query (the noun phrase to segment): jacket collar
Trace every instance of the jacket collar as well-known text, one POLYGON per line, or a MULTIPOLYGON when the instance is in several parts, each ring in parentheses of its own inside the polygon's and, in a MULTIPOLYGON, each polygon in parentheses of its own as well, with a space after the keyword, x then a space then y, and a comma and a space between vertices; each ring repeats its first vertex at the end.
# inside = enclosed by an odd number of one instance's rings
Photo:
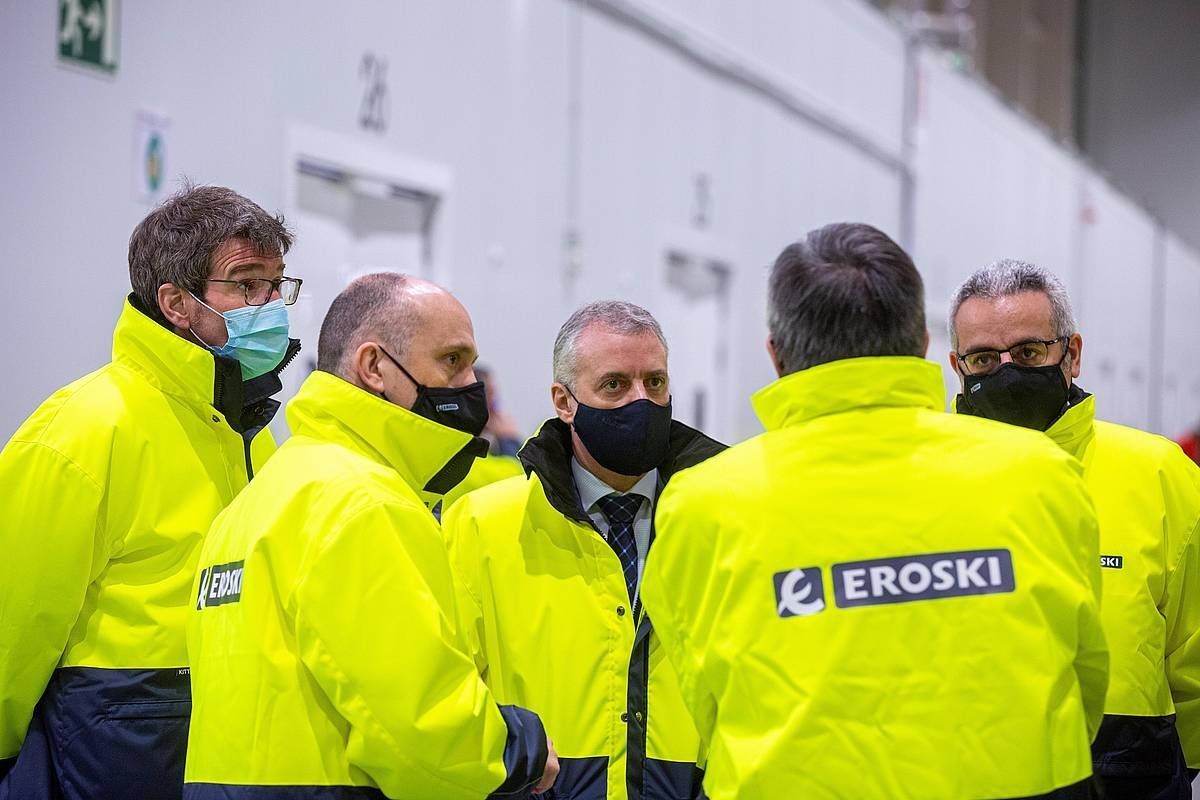
POLYGON ((434 422, 382 399, 329 373, 313 371, 287 406, 286 415, 289 426, 295 435, 338 443, 397 471, 405 482, 427 502, 433 502, 465 477, 475 458, 487 454, 487 441, 434 422))
MULTIPOLYGON (((571 461, 573 456, 570 426, 555 417, 544 422, 537 434, 526 443, 517 454, 527 474, 536 473, 551 506, 568 518, 583 525, 590 526, 591 521, 581 503, 571 469, 571 461)), ((726 446, 679 422, 672 420, 667 458, 658 466, 660 490, 674 473, 697 464, 724 450, 726 446)))
POLYGON ((1047 435, 1061 447, 1079 460, 1083 459, 1088 446, 1095 436, 1095 397, 1072 382, 1069 393, 1068 406, 1046 431, 1047 435))
POLYGON ((280 404, 269 398, 283 388, 278 374, 293 360, 300 350, 300 341, 291 338, 283 361, 272 371, 249 381, 243 381, 237 360, 220 357, 174 333, 148 315, 135 295, 129 294, 114 333, 112 361, 133 370, 161 391, 191 404, 207 406, 220 413, 230 427, 239 432, 256 431, 266 425, 274 415, 280 404))
POLYGON ((932 362, 915 357, 888 356, 845 359, 819 365, 782 377, 753 395, 752 403, 765 428, 771 430, 799 424, 814 418, 865 407, 904 406, 944 410, 944 387, 940 368, 932 362))

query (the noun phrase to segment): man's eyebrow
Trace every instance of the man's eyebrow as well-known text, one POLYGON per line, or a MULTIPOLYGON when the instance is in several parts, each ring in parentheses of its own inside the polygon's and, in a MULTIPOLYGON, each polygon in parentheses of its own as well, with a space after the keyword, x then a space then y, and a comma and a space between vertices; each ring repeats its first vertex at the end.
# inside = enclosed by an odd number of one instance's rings
POLYGON ((265 267, 264 262, 247 262, 238 265, 229 270, 226 276, 230 277, 265 267))
POLYGON ((459 343, 452 343, 441 348, 440 352, 444 355, 448 355, 456 353, 475 353, 474 347, 469 343, 464 341, 459 343))
POLYGON ((1035 336, 1033 337, 1023 338, 1006 346, 994 346, 987 345, 975 347, 963 351, 963 355, 968 355, 980 352, 1005 352, 1021 345, 1037 342, 1054 341, 1053 339, 1042 339, 1039 337, 1035 336))
MULTIPOLYGON (((231 268, 226 275, 230 278, 249 272, 267 269, 267 263, 264 261, 247 261, 231 268)), ((286 266, 281 263, 276 271, 281 276, 284 272, 286 266)))

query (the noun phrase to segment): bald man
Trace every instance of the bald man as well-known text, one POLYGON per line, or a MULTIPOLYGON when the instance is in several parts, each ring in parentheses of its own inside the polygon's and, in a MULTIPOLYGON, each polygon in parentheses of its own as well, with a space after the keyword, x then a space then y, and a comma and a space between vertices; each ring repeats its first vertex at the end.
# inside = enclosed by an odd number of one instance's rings
POLYGON ((252 485, 217 519, 203 547, 188 635, 194 704, 183 795, 188 800, 239 797, 273 800, 308 798, 442 798, 520 797, 548 790, 557 774, 558 763, 537 715, 516 706, 497 705, 455 630, 452 581, 443 539, 430 510, 488 448, 478 436, 486 420, 486 398, 473 372, 476 350, 470 317, 460 303, 440 287, 391 272, 360 277, 335 299, 321 328, 317 366, 286 409, 292 435, 252 485))

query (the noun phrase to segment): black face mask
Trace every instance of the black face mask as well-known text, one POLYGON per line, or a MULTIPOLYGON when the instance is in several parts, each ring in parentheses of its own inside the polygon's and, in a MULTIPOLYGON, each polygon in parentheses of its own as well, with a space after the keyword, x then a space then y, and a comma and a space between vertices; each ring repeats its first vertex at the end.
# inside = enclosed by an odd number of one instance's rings
POLYGON ((624 476, 640 476, 660 466, 667 456, 671 429, 672 409, 670 401, 664 407, 648 399, 640 399, 620 407, 609 409, 601 409, 587 406, 576 399, 577 405, 573 426, 585 448, 602 467, 624 476))
MULTIPOLYGON (((479 381, 460 388, 442 387, 429 387, 420 383, 395 359, 383 348, 377 344, 380 350, 417 387, 417 396, 411 409, 413 413, 445 426, 478 437, 488 422, 488 410, 484 384, 479 381)), ((388 399, 384 392, 383 398, 388 399)))
POLYGON ((1004 364, 992 374, 977 376, 964 376, 963 405, 970 414, 1014 425, 1044 431, 1060 416, 1068 402, 1068 387, 1060 365, 1049 365, 1038 367, 1021 366, 1010 362, 1004 364))

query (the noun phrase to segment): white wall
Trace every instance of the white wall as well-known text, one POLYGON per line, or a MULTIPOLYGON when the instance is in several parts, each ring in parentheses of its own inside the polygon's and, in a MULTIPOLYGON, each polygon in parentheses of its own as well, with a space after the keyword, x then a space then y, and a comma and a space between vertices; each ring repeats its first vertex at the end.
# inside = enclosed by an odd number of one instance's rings
POLYGON ((1162 430, 1176 432, 1194 429, 1200 424, 1200 409, 1196 400, 1200 397, 1200 359, 1196 358, 1198 318, 1200 310, 1200 255, 1186 247, 1177 236, 1171 235, 1166 237, 1164 298, 1165 308, 1162 350, 1164 361, 1164 378, 1162 396, 1162 430))
MULTIPOLYGON (((720 435, 738 439, 759 429, 746 398, 773 377, 763 350, 766 269, 783 246, 812 228, 834 220, 863 220, 899 235, 901 180, 893 162, 901 153, 905 69, 903 35, 865 4, 850 0, 815 3, 627 0, 624 4, 685 32, 689 42, 785 91, 796 103, 842 126, 876 152, 824 130, 807 116, 649 36, 608 10, 561 0, 425 0, 267 3, 123 1, 120 64, 115 77, 97 77, 57 65, 54 53, 55 4, 0 0, 0 206, 0 241, 6 255, 0 329, 12 346, 0 354, 0 438, 6 437, 47 393, 106 360, 112 327, 127 287, 125 252, 130 231, 149 209, 131 191, 133 119, 140 108, 169 114, 168 171, 202 182, 230 185, 270 209, 289 208, 287 149, 291 132, 302 125, 448 171, 450 187, 438 237, 437 275, 459 294, 474 316, 483 359, 496 368, 506 403, 528 431, 548 414, 549 348, 558 325, 582 301, 615 295, 666 307, 664 246, 684 240, 705 242, 730 262, 728 373, 720 435), (383 135, 359 129, 360 60, 367 50, 387 59, 390 125, 383 135), (708 223, 701 232, 694 223, 697 174, 708 176, 708 223), (564 243, 572 229, 580 242, 572 255, 564 243)), ((927 54, 920 58, 914 257, 927 279, 934 360, 945 360, 944 311, 952 287, 972 269, 1002 255, 1022 256, 1059 270, 1079 297, 1089 356, 1115 358, 1113 379, 1085 374, 1084 386, 1105 393, 1101 406, 1123 421, 1148 425, 1153 402, 1161 402, 1164 427, 1189 417, 1190 387, 1161 398, 1133 371, 1151 357, 1149 219, 985 90, 927 54), (1081 223, 1085 205, 1096 222, 1081 223)), ((1194 253, 1177 242, 1166 248, 1170 285, 1193 286, 1200 266, 1194 253)), ((1195 341, 1200 323, 1177 302, 1168 306, 1164 334, 1171 341, 1195 341)), ((702 340, 684 312, 667 332, 676 353, 702 340)), ((312 262, 301 229, 291 261, 312 262)), ((314 296, 306 313, 319 320, 327 298, 314 296)))
MULTIPOLYGON (((1112 187, 1086 163, 1051 140, 1044 131, 974 79, 958 73, 936 52, 924 52, 919 59, 916 172, 917 193, 914 256, 926 279, 932 342, 930 357, 946 362, 948 338, 943 330, 949 302, 957 285, 976 269, 1000 258, 1013 257, 1039 264, 1059 274, 1070 291, 1084 340, 1080 385, 1096 395, 1098 414, 1106 419, 1173 435, 1183 432, 1189 417, 1200 418, 1200 403, 1191 366, 1172 356, 1170 344, 1181 345, 1200 331, 1194 288, 1200 283, 1200 257, 1176 237, 1169 237, 1150 215, 1112 187), (1168 349, 1161 348, 1156 330, 1166 331, 1168 349)), ((957 387, 957 379, 947 370, 947 389, 957 387)))

